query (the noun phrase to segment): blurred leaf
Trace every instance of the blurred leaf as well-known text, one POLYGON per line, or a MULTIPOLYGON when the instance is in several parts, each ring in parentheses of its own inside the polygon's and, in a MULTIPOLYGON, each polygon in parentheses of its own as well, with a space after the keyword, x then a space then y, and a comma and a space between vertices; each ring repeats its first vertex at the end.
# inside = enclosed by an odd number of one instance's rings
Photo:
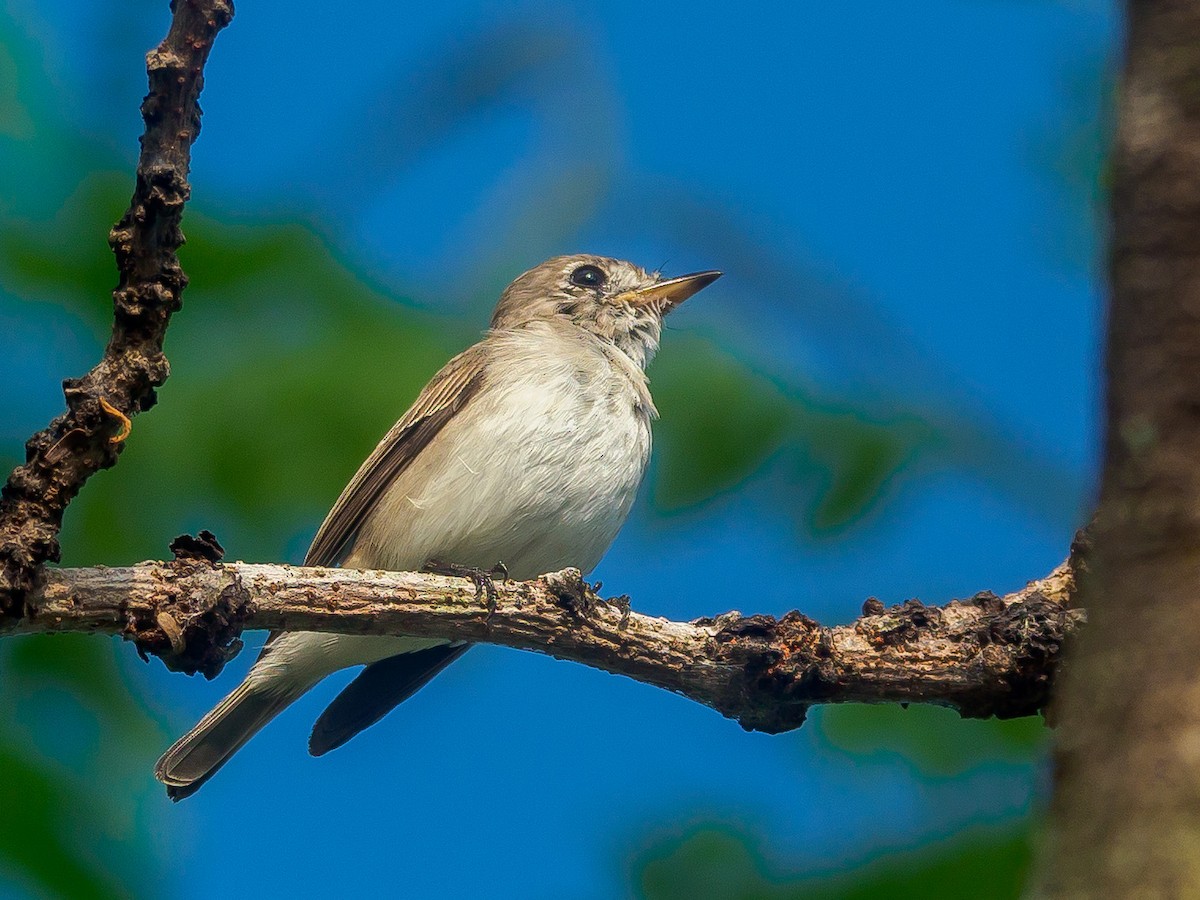
MULTIPOLYGON (((581 42, 567 25, 544 14, 532 18, 484 25, 473 33, 456 33, 447 44, 429 52, 418 66, 400 68, 396 77, 363 94, 356 108, 348 110, 357 138, 348 144, 341 136, 322 153, 323 177, 313 180, 312 188, 327 205, 344 210, 346 204, 369 200, 385 185, 413 167, 420 157, 447 150, 460 132, 494 116, 498 110, 516 107, 542 126, 537 145, 556 152, 535 154, 543 164, 566 159, 568 168, 610 166, 617 152, 616 107, 608 96, 588 42, 581 42), (588 97, 588 117, 575 116, 581 97, 588 97)), ((563 190, 579 192, 582 181, 573 185, 563 181, 563 190)), ((530 162, 524 153, 513 164, 530 162)))
POLYGON ((744 838, 732 832, 715 828, 705 828, 679 841, 656 849, 642 867, 638 895, 651 900, 722 898, 746 900, 765 900, 799 895, 780 885, 767 874, 765 863, 744 838))
POLYGON ((655 426, 660 462, 654 487, 654 501, 666 510, 692 505, 738 485, 759 468, 767 458, 779 450, 792 428, 793 404, 777 387, 710 343, 692 334, 673 334, 670 352, 662 354, 651 370, 652 388, 663 419, 655 426))
POLYGON ((819 402, 810 394, 782 386, 697 334, 672 333, 672 347, 651 369, 652 386, 663 420, 656 425, 657 461, 652 478, 654 503, 666 512, 676 511, 704 502, 745 482, 776 456, 791 461, 790 477, 778 486, 777 503, 795 510, 809 532, 826 533, 842 529, 867 513, 891 481, 931 438, 930 430, 914 419, 879 423, 846 406, 819 402))
POLYGON ((160 730, 152 723, 114 663, 113 642, 82 634, 32 636, 9 642, 6 664, 9 693, 21 682, 31 688, 53 684, 68 692, 83 705, 118 729, 124 740, 150 743, 161 737, 160 730))
POLYGON ((152 748, 160 745, 164 736, 137 700, 118 664, 118 642, 87 635, 39 635, 6 639, 0 649, 4 688, 3 714, 0 718, 0 845, 0 867, 21 873, 45 895, 61 897, 128 897, 142 894, 162 862, 151 853, 130 851, 144 840, 145 824, 140 806, 151 785, 145 765, 152 748))
POLYGON ((885 900, 931 900, 935 898, 985 900, 1005 900, 1019 897, 1030 858, 1029 835, 1025 828, 996 834, 977 833, 958 837, 954 840, 881 856, 826 876, 784 874, 773 871, 751 839, 730 829, 710 825, 680 840, 667 842, 648 853, 635 876, 639 896, 651 900, 885 900))
POLYGON ((72 835, 64 832, 64 823, 83 823, 95 818, 96 808, 84 803, 74 787, 59 773, 51 773, 0 738, 0 810, 0 857, 6 866, 20 872, 50 896, 69 898, 121 898, 131 896, 126 887, 116 882, 101 859, 89 859, 72 835))
POLYGON ((33 121, 21 98, 19 90, 21 63, 17 60, 14 47, 8 43, 0 43, 0 136, 18 139, 27 139, 32 135, 33 121))
POLYGON ((831 749, 853 756, 856 765, 902 757, 924 776, 955 777, 986 764, 999 762, 1028 763, 1042 756, 1049 746, 1050 733, 1041 717, 1036 716, 1006 720, 963 719, 953 710, 921 704, 911 706, 854 704, 827 706, 813 711, 809 724, 831 749))
POLYGON ((883 494, 890 483, 920 451, 933 446, 932 428, 917 421, 878 422, 860 414, 849 412, 828 412, 810 420, 805 438, 812 443, 814 458, 823 469, 822 484, 810 514, 812 531, 818 534, 836 532, 866 515, 883 494))
POLYGON ((909 853, 892 853, 853 872, 827 879, 828 888, 818 883, 808 896, 833 900, 871 900, 875 898, 912 898, 922 900, 939 897, 953 899, 969 897, 973 900, 1005 900, 1022 897, 1022 888, 1032 855, 1030 833, 1023 829, 995 835, 982 834, 956 838, 943 844, 926 845, 909 853))
POLYGON ((111 328, 112 309, 110 297, 117 280, 112 254, 106 242, 106 234, 128 203, 131 184, 128 176, 110 172, 90 172, 64 200, 51 221, 34 223, 8 220, 0 224, 0 281, 9 291, 25 300, 48 299, 69 304, 73 310, 86 315, 102 334, 111 328))

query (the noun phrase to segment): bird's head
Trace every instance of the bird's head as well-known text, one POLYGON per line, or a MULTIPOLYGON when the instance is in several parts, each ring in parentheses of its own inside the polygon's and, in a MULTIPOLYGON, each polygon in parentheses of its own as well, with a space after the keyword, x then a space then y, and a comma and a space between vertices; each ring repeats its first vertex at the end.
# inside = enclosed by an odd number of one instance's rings
POLYGON ((666 279, 658 272, 649 272, 633 263, 610 258, 582 254, 555 257, 523 273, 504 291, 495 309, 491 323, 493 330, 516 329, 535 321, 554 320, 565 321, 617 346, 641 367, 647 364, 658 347, 663 317, 686 299, 720 277, 721 272, 707 271, 666 279))

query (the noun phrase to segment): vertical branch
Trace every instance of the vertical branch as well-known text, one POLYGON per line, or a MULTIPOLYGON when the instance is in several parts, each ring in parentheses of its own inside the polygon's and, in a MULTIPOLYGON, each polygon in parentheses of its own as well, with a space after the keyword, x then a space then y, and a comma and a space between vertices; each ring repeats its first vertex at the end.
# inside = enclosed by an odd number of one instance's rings
POLYGON ((1095 543, 1081 597, 1090 620, 1069 662, 1056 707, 1061 724, 1056 753, 1057 778, 1049 836, 1034 895, 1054 897, 1200 897, 1200 561, 1200 6, 1191 0, 1133 0, 1129 4, 1128 54, 1122 87, 1112 200, 1111 297, 1107 351, 1107 430, 1101 506, 1094 532, 1095 543))
POLYGON ((20 612, 21 602, 42 562, 59 560, 58 534, 66 507, 92 473, 114 465, 130 427, 130 418, 154 405, 157 389, 170 374, 162 343, 172 314, 179 309, 187 280, 175 253, 184 240, 179 224, 190 189, 187 181, 191 148, 200 130, 199 96, 203 86, 203 68, 217 34, 230 20, 234 12, 230 0, 174 0, 172 24, 164 41, 146 56, 150 90, 141 107, 145 126, 130 208, 109 235, 119 271, 119 283, 113 293, 114 327, 103 357, 84 377, 64 381, 67 410, 26 443, 26 462, 12 472, 0 498, 0 615, 20 612))

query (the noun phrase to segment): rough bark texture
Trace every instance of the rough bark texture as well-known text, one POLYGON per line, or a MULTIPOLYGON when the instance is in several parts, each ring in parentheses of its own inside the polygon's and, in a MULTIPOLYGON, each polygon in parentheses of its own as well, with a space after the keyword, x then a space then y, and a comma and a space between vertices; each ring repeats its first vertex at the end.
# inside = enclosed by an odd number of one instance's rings
POLYGON ((179 309, 186 280, 175 253, 184 240, 180 228, 183 206, 189 195, 190 148, 200 129, 198 98, 203 85, 202 69, 217 33, 228 23, 234 11, 229 0, 177 0, 168 36, 147 58, 150 90, 141 107, 145 125, 131 206, 109 235, 120 275, 113 297, 115 320, 111 338, 101 361, 83 377, 63 382, 68 410, 26 443, 26 463, 12 472, 0 498, 0 616, 17 612, 40 564, 60 557, 57 537, 65 508, 92 473, 114 465, 129 429, 129 418, 155 404, 155 389, 168 377, 169 367, 161 346, 172 313, 179 309))
POLYGON ((887 609, 877 600, 867 600, 862 618, 848 625, 827 628, 794 611, 781 618, 733 613, 683 624, 632 612, 627 598, 604 601, 571 569, 528 582, 498 582, 494 610, 469 580, 421 574, 218 563, 200 557, 122 568, 45 570, 28 598, 28 616, 0 623, 0 635, 52 631, 116 632, 136 641, 140 651, 161 656, 170 668, 214 676, 238 647, 241 628, 415 635, 464 639, 547 653, 672 690, 738 720, 745 728, 775 733, 800 726, 811 704, 838 702, 924 702, 953 707, 970 717, 1030 715, 1044 707, 1064 639, 1084 619, 1081 611, 1068 608, 1076 585, 1070 563, 1004 599, 989 592, 934 608, 914 600, 887 609))
POLYGON ((1056 752, 1057 780, 1049 839, 1032 895, 1061 898, 1200 897, 1200 528, 1200 5, 1190 0, 1136 0, 1129 5, 1128 56, 1122 89, 1114 173, 1109 332, 1106 458, 1094 549, 1082 594, 1091 620, 1071 658, 1071 667, 1055 706, 1061 723, 1056 752))

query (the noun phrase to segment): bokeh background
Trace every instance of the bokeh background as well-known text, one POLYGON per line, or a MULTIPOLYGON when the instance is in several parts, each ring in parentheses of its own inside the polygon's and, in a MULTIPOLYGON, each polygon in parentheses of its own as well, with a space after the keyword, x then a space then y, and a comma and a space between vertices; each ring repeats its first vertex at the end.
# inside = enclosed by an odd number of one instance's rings
MULTIPOLYGON (((850 621, 870 594, 889 602, 1011 590, 1060 562, 1095 489, 1104 158, 1121 21, 1111 2, 1028 0, 742 4, 363 2, 342 6, 298 0, 287 5, 244 2, 211 57, 182 260, 193 281, 167 340, 173 373, 155 410, 137 420, 119 466, 94 478, 66 516, 63 564, 119 564, 163 556, 174 534, 212 528, 235 559, 299 561, 323 514, 370 448, 444 360, 477 337, 502 286, 550 254, 588 250, 679 273, 718 266, 728 275, 673 317, 650 376, 661 413, 654 466, 629 524, 594 575, 645 611, 684 619, 734 608, 850 621)), ((749 734, 707 709, 633 682, 536 655, 478 648, 382 724, 320 761, 305 755, 307 728, 339 687, 333 678, 281 717, 194 799, 173 807, 149 776, 156 755, 239 679, 262 635, 215 683, 171 675, 118 641, 81 637, 6 640, 0 648, 0 895, 17 897, 408 896, 725 898, 1016 897, 1047 791, 1047 733, 1040 721, 976 722, 933 708, 848 707, 817 710, 802 731, 777 737, 749 734)), ((62 408, 59 381, 92 365, 109 329, 114 270, 105 236, 128 202, 145 82, 142 55, 166 32, 166 0, 5 0, 0 3, 0 463, 15 464, 24 439, 62 408)))

